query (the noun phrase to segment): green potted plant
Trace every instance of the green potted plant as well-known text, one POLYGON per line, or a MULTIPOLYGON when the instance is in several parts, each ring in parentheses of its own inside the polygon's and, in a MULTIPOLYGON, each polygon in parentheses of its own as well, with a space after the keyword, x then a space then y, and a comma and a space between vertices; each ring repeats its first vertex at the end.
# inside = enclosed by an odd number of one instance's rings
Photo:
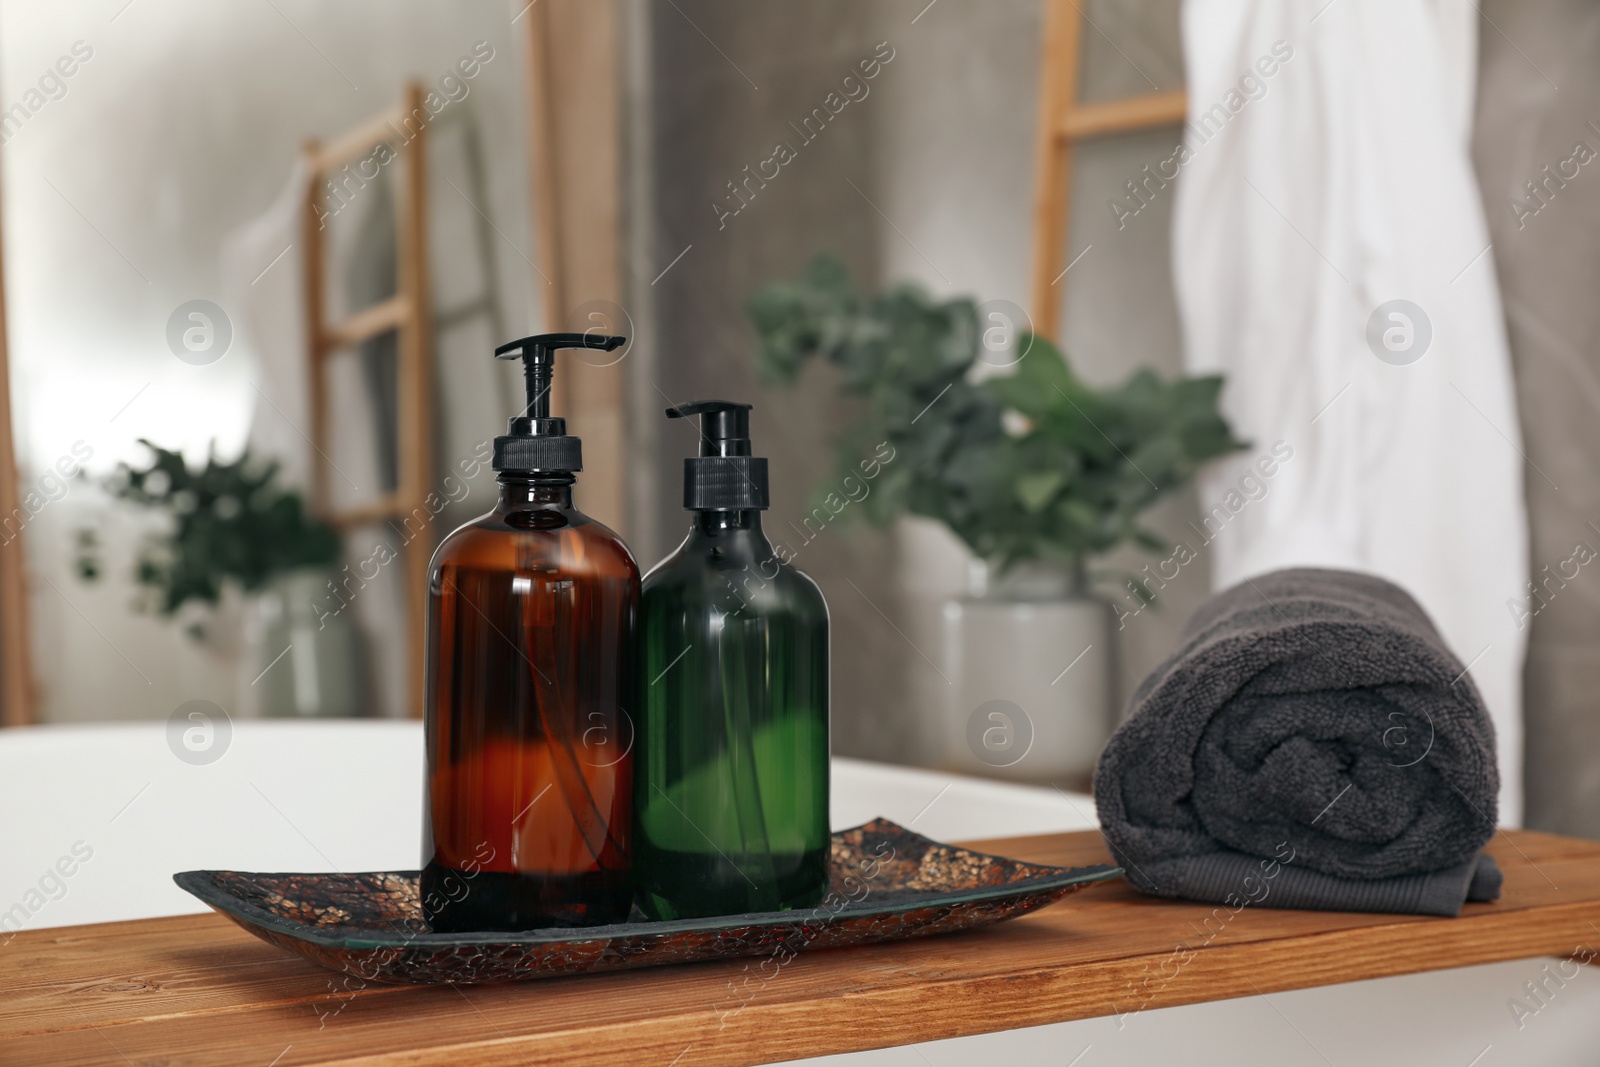
MULTIPOLYGON (((757 369, 767 384, 788 385, 815 359, 838 367, 842 394, 859 399, 860 415, 838 442, 839 467, 851 473, 884 442, 892 452, 860 510, 879 525, 909 513, 942 522, 985 564, 981 586, 945 608, 946 660, 953 698, 946 729, 950 762, 975 770, 1009 768, 1013 776, 1069 780, 1085 778, 1112 724, 1110 607, 1092 589, 1110 576, 1091 569, 1091 562, 1126 543, 1163 551, 1171 545, 1140 523, 1152 503, 1187 484, 1203 462, 1244 447, 1218 412, 1220 377, 1161 378, 1143 369, 1115 388, 1096 389, 1079 380, 1054 344, 1025 332, 987 331, 971 299, 936 300, 917 285, 897 285, 873 296, 859 293, 840 263, 824 256, 797 281, 771 284, 752 296, 747 307, 758 333, 757 369)), ((1125 578, 1135 595, 1147 600, 1152 594, 1135 578, 1125 578)))
MULTIPOLYGON (((358 633, 351 620, 335 610, 343 601, 330 597, 331 574, 340 557, 340 537, 332 527, 307 514, 300 494, 276 485, 278 464, 257 462, 248 452, 229 462, 210 454, 204 466, 191 470, 182 454, 141 439, 153 457, 144 467, 122 463, 106 484, 112 496, 162 515, 163 521, 137 547, 133 578, 143 594, 138 607, 171 618, 191 603, 216 607, 226 586, 235 586, 249 597, 241 678, 241 709, 271 715, 351 716, 363 714, 362 659, 358 633)), ((79 531, 78 574, 84 581, 96 580, 104 571, 98 537, 92 529, 79 531)), ((205 626, 192 622, 187 631, 198 640, 205 636, 205 626)))

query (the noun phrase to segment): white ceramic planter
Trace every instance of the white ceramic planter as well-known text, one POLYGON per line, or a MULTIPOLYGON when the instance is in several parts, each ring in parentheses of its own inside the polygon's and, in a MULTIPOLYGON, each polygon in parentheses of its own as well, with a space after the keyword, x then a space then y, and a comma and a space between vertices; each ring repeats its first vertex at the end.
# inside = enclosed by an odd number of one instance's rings
POLYGON ((247 610, 244 649, 240 670, 240 710, 247 717, 355 717, 368 715, 361 636, 350 613, 337 609, 340 602, 329 594, 330 569, 306 568, 275 577, 254 599, 247 610))
POLYGON ((1016 572, 985 592, 948 601, 943 608, 944 659, 950 684, 945 723, 946 763, 954 769, 1023 781, 1048 782, 1084 789, 1114 722, 1111 612, 1104 600, 1071 592, 1074 583, 1062 572, 1032 570, 1016 572))

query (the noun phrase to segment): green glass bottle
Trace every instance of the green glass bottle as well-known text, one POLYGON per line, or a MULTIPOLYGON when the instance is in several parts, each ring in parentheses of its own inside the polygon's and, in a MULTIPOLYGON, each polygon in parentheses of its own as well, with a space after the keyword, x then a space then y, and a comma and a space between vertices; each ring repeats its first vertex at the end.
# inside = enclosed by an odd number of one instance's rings
POLYGON ((641 910, 653 920, 813 908, 826 888, 829 840, 828 613, 821 591, 810 578, 782 561, 761 529, 760 512, 768 506, 766 459, 750 456, 749 405, 710 401, 668 409, 669 418, 702 416, 700 456, 685 461, 685 506, 695 517, 687 540, 643 579, 640 613, 640 716, 635 757, 635 869, 641 910))

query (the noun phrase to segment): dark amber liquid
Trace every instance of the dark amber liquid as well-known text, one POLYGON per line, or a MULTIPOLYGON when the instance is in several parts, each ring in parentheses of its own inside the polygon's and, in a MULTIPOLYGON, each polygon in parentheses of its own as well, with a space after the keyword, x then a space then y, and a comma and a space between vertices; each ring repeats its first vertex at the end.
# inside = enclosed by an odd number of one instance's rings
POLYGON ((571 507, 571 476, 538 479, 501 475, 501 498, 494 512, 450 534, 434 558, 430 581, 427 704, 427 812, 421 889, 425 914, 436 931, 513 930, 624 921, 631 903, 630 852, 633 726, 628 706, 633 692, 632 640, 639 599, 639 571, 620 538, 571 507))

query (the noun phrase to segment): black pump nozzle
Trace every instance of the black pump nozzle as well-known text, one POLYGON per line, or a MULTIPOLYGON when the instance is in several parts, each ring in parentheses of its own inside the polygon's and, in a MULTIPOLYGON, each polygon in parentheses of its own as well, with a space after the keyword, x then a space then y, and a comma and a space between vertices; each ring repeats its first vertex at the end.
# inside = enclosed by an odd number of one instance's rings
POLYGON ((666 409, 667 418, 701 417, 699 457, 684 459, 684 507, 689 510, 706 511, 766 510, 769 506, 767 459, 753 456, 749 430, 751 404, 713 400, 688 403, 666 409))
POLYGON ((555 350, 571 348, 587 348, 610 351, 626 343, 626 337, 587 333, 549 333, 524 337, 497 347, 494 353, 497 359, 521 358, 524 364, 527 404, 524 417, 539 419, 549 418, 549 393, 553 377, 555 350))
POLYGON ((523 360, 527 402, 523 414, 511 419, 507 435, 495 438, 493 466, 496 470, 574 472, 582 469, 580 438, 567 435, 564 417, 551 417, 549 395, 553 380, 555 350, 570 348, 586 348, 611 351, 626 343, 627 338, 589 333, 549 333, 524 337, 495 348, 495 358, 523 360))
POLYGON ((722 401, 701 401, 666 409, 667 418, 685 418, 701 415, 701 441, 699 451, 700 457, 717 456, 751 456, 749 421, 750 404, 722 401))

